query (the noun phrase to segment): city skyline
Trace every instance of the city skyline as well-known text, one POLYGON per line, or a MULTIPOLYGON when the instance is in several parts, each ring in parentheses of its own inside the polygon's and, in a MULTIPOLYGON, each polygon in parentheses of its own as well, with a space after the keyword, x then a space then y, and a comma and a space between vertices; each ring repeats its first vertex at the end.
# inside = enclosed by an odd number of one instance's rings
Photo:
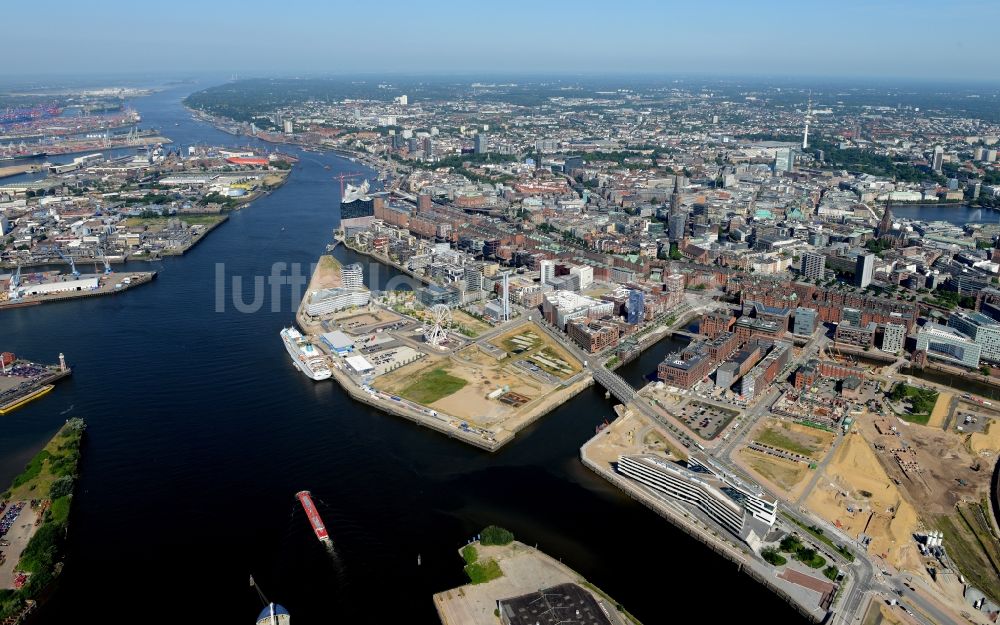
MULTIPOLYGON (((928 2, 842 3, 835 7, 786 2, 744 4, 727 0, 714 4, 710 15, 699 5, 630 2, 608 13, 597 3, 577 3, 571 12, 564 7, 513 2, 499 9, 448 2, 431 10, 391 1, 375 15, 365 7, 328 7, 302 0, 283 4, 280 11, 262 2, 197 4, 188 0, 139 8, 117 0, 96 7, 57 2, 53 12, 62 18, 44 25, 45 37, 39 46, 38 29, 13 29, 5 35, 9 46, 33 50, 0 75, 15 76, 60 73, 218 72, 255 75, 386 73, 425 75, 484 73, 488 74, 601 73, 736 76, 880 77, 929 81, 996 81, 990 62, 990 26, 1000 17, 1000 5, 973 0, 948 4, 947 13, 964 18, 959 36, 927 37, 927 25, 942 19, 942 5, 928 2), (109 33, 96 41, 93 32, 109 33)), ((14 5, 5 9, 11 23, 32 22, 33 9, 14 5)))
POLYGON ((73 4, 54 0, 43 9, 5 6, 7 64, 0 65, 0 313, 7 329, 0 356, 0 623, 68 622, 113 587, 106 623, 130 622, 154 605, 182 605, 198 622, 327 622, 489 625, 642 625, 664 615, 663 583, 676 607, 703 620, 723 604, 780 624, 996 625, 1000 616, 1000 78, 990 62, 1000 2, 718 0, 714 2, 439 3, 330 6, 315 0, 73 4), (177 599, 177 582, 195 582, 193 599, 177 599), (249 597, 235 592, 250 572, 249 597))

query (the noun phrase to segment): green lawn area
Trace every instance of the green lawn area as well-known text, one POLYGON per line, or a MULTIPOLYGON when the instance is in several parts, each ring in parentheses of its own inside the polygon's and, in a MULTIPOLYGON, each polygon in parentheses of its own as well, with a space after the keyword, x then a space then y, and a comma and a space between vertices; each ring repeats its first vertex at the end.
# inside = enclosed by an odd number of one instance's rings
POLYGON ((808 456, 814 453, 815 449, 801 444, 778 431, 772 428, 766 428, 755 437, 758 442, 769 446, 787 450, 801 455, 808 456))
POLYGON ((451 375, 443 368, 437 368, 423 375, 400 392, 401 396, 411 401, 424 405, 429 405, 460 390, 468 383, 464 380, 451 375))
POLYGON ((480 562, 478 552, 475 546, 471 544, 466 546, 461 550, 461 554, 466 564, 464 569, 472 584, 481 584, 503 576, 503 573, 498 564, 495 560, 490 559, 480 562))
POLYGON ((805 548, 796 552, 793 557, 811 568, 817 569, 826 565, 826 560, 813 549, 805 548))
POLYGON ((787 559, 783 556, 782 556, 778 550, 772 547, 765 549, 760 553, 763 559, 774 566, 781 566, 787 563, 787 559))
POLYGON ((475 546, 470 544, 465 547, 461 550, 461 554, 467 565, 468 564, 473 564, 478 561, 478 552, 475 546))
POLYGON ((911 409, 902 413, 897 412, 898 416, 906 421, 926 426, 940 394, 934 390, 915 387, 899 382, 892 390, 890 394, 890 399, 896 402, 907 401, 911 404, 911 409))
POLYGON ((478 562, 466 565, 464 569, 472 584, 478 584, 485 583, 503 576, 503 573, 498 564, 495 560, 490 559, 484 562, 478 562))
POLYGON ((804 545, 798 537, 790 535, 784 538, 780 544, 780 551, 792 554, 792 557, 811 568, 817 569, 826 565, 826 560, 816 550, 804 545))
POLYGON ((844 546, 836 543, 824 534, 823 530, 815 526, 809 526, 805 525, 789 515, 782 513, 784 517, 810 534, 816 539, 833 549, 839 553, 850 562, 855 561, 855 556, 844 546))

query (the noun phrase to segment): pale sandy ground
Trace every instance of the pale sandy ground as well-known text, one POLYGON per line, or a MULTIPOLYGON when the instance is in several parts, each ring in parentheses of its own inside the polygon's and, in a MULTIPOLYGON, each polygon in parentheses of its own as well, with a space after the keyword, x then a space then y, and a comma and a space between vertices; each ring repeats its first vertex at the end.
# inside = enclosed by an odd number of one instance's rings
POLYGON ((938 398, 929 420, 926 426, 937 428, 941 428, 945 420, 949 413, 953 397, 953 393, 941 391, 938 398))
POLYGON ((909 622, 904 619, 902 611, 897 608, 891 608, 880 601, 871 603, 868 611, 864 617, 862 625, 902 625, 909 622))
POLYGON ((399 393, 422 376, 437 368, 443 368, 451 375, 465 380, 468 384, 458 391, 432 403, 430 407, 445 413, 486 427, 514 416, 516 411, 510 406, 495 399, 487 399, 488 393, 508 385, 510 391, 520 393, 532 400, 517 412, 524 412, 530 409, 534 402, 553 387, 545 387, 531 378, 517 376, 511 373, 505 363, 490 359, 492 363, 480 364, 474 360, 463 358, 461 353, 458 357, 429 357, 396 370, 376 380, 375 387, 390 393, 399 393))
POLYGON ((617 461, 621 455, 632 455, 644 453, 653 453, 685 460, 687 456, 682 445, 670 437, 661 427, 642 415, 619 405, 614 409, 619 416, 608 426, 599 433, 599 443, 590 445, 588 449, 588 457, 601 464, 610 464, 617 461))
POLYGON ((474 345, 450 356, 428 357, 375 379, 374 387, 389 393, 398 394, 422 375, 436 368, 444 368, 450 375, 464 379, 468 384, 458 391, 434 402, 428 406, 442 413, 497 432, 504 430, 514 433, 535 419, 579 392, 591 383, 589 376, 584 376, 569 387, 556 386, 543 384, 514 367, 510 358, 500 361, 482 352, 474 345), (505 386, 510 390, 529 398, 528 402, 517 408, 487 397, 488 393, 505 386))
POLYGON ((1000 453, 1000 426, 995 420, 989 424, 983 433, 978 432, 971 434, 969 444, 971 449, 974 454, 993 453, 993 454, 1000 453))
POLYGON ((793 500, 797 499, 808 483, 807 477, 811 474, 806 464, 764 454, 744 447, 731 457, 736 464, 746 470, 763 485, 772 491, 784 493, 786 498, 793 500))
POLYGON ((815 488, 806 501, 806 505, 814 512, 831 523, 838 524, 846 533, 855 538, 863 532, 872 538, 869 552, 883 557, 896 568, 914 570, 919 568, 919 557, 911 537, 919 523, 915 509, 902 496, 895 484, 891 481, 868 444, 860 435, 850 434, 837 450, 815 488), (870 498, 862 495, 860 491, 872 493, 870 498), (848 512, 847 506, 854 506, 855 512, 848 512))
POLYGON ((575 583, 588 590, 609 612, 616 613, 620 622, 628 623, 632 622, 616 610, 614 603, 605 599, 584 585, 586 580, 568 567, 540 551, 515 541, 510 545, 501 547, 493 546, 484 547, 475 542, 480 560, 495 559, 503 572, 502 577, 483 584, 474 585, 470 584, 435 594, 433 599, 443 625, 496 625, 499 621, 494 614, 498 601, 530 593, 562 583, 575 583))
POLYGON ((299 327, 305 334, 316 334, 323 331, 320 323, 310 321, 305 312, 306 304, 311 293, 320 289, 337 287, 341 285, 340 262, 327 254, 319 257, 308 286, 298 307, 296 318, 299 327))
MULTIPOLYGON (((765 486, 776 492, 784 493, 787 499, 796 500, 803 492, 813 474, 809 469, 807 464, 773 456, 752 450, 744 446, 732 457, 736 464, 749 472, 765 486)), ((764 430, 770 428, 799 443, 815 449, 809 456, 818 463, 824 459, 836 438, 836 434, 794 423, 773 419, 765 419, 759 423, 747 441, 756 440, 764 430)))
POLYGON ((763 420, 749 440, 759 440, 765 430, 769 429, 801 445, 814 450, 808 456, 817 461, 821 461, 836 438, 837 434, 792 422, 773 418, 763 420))
POLYGON ((308 292, 326 288, 333 288, 341 286, 340 263, 333 257, 329 255, 320 256, 315 270, 311 278, 308 288, 308 292))

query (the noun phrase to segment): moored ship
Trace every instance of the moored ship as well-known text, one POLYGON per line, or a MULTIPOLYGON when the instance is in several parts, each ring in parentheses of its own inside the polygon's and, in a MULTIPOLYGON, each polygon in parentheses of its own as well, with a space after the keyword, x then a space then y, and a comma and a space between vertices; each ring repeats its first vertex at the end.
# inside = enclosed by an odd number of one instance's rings
POLYGON ((326 358, 316 347, 295 328, 283 328, 280 333, 282 339, 294 365, 313 380, 324 380, 330 378, 332 373, 326 358))

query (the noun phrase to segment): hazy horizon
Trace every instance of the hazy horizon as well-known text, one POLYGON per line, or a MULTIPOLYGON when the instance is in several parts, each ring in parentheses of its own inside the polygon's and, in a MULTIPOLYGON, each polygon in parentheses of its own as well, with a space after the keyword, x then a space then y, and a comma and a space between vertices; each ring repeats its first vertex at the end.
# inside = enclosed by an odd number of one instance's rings
POLYGON ((1000 79, 993 64, 994 25, 1000 21, 1000 4, 979 0, 959 0, 948 4, 892 0, 873 4, 852 0, 832 5, 777 1, 751 3, 723 0, 706 6, 633 0, 615 5, 586 1, 564 6, 513 1, 497 6, 464 4, 448 0, 430 7, 391 0, 378 6, 377 13, 366 6, 332 6, 301 0, 275 5, 257 0, 204 3, 183 0, 146 6, 112 0, 98 6, 57 0, 46 5, 46 14, 59 17, 40 24, 38 10, 20 3, 5 8, 8 24, 35 24, 33 28, 11 28, 4 34, 8 48, 30 50, 0 74, 12 78, 87 75, 164 74, 308 77, 383 74, 406 76, 617 75, 785 79, 891 79, 896 81, 993 83, 1000 79), (960 25, 943 37, 934 29, 944 18, 960 25))

